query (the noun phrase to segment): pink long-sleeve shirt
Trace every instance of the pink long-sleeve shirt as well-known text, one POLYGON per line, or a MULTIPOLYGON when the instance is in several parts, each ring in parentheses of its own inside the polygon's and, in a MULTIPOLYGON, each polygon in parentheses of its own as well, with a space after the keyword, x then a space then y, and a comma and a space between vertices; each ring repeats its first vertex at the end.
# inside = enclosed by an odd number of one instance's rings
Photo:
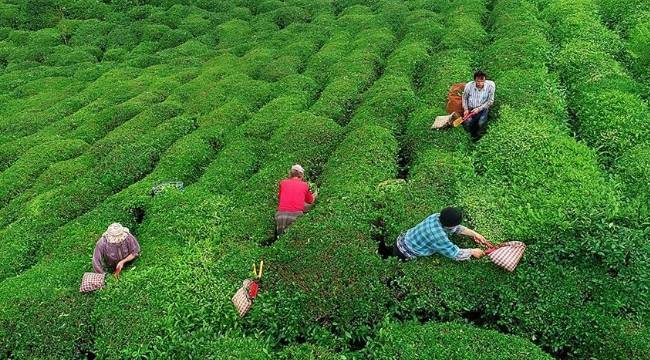
POLYGON ((315 201, 307 183, 297 178, 283 179, 279 185, 279 194, 278 192, 279 200, 278 211, 287 212, 301 212, 305 210, 305 203, 310 204, 315 201))
POLYGON ((93 256, 93 268, 96 273, 104 273, 108 270, 114 269, 119 262, 130 255, 139 256, 140 250, 140 246, 136 238, 132 234, 128 234, 127 238, 119 244, 109 243, 105 237, 103 236, 97 241, 93 256))

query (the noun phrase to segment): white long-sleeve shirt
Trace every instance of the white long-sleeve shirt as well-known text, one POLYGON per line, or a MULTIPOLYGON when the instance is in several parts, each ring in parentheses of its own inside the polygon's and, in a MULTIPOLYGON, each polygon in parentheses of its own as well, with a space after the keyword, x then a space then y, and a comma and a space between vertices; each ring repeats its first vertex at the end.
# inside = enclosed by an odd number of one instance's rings
POLYGON ((463 110, 470 110, 478 108, 481 111, 492 106, 494 102, 495 85, 494 81, 486 80, 482 89, 478 89, 474 81, 468 82, 465 86, 462 98, 463 106, 463 110))

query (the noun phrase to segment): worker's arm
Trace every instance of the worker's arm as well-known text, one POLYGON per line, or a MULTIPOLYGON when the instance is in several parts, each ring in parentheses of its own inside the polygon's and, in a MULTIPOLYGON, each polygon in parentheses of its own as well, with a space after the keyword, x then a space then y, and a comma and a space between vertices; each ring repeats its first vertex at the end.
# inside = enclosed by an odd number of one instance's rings
MULTIPOLYGON (((467 260, 471 257, 479 258, 483 256, 484 252, 478 248, 474 248, 460 249, 459 247, 459 253, 453 258, 456 260, 467 260)), ((473 237, 478 236, 482 237, 483 236, 474 231, 466 227, 461 225, 457 225, 457 226, 450 228, 450 232, 473 237)), ((448 242, 454 246, 452 242, 448 242)))
POLYGON ((456 228, 460 228, 456 231, 453 231, 459 234, 474 238, 484 242, 485 238, 479 233, 473 230, 468 228, 461 225, 460 225, 456 228))
POLYGON ((306 190, 308 191, 306 192, 304 202, 308 204, 313 204, 315 200, 316 196, 313 194, 312 194, 310 190, 306 190))
POLYGON ((458 249, 460 250, 458 256, 454 259, 459 261, 468 260, 473 256, 473 257, 478 258, 482 257, 484 254, 483 250, 482 250, 478 248, 468 248, 466 249, 458 249))
POLYGON ((124 265, 133 260, 138 256, 134 254, 129 254, 128 256, 119 262, 118 263, 116 266, 116 272, 119 273, 122 269, 124 265))
POLYGON ((126 240, 127 244, 127 248, 129 249, 129 255, 125 258, 120 261, 116 266, 116 273, 119 274, 124 266, 125 265, 136 258, 140 256, 140 247, 139 243, 133 234, 129 234, 126 240))
POLYGON ((480 258, 484 254, 482 250, 477 248, 471 249, 462 249, 457 246, 447 239, 446 244, 443 248, 439 250, 440 254, 452 259, 459 261, 467 260, 472 257, 480 258))

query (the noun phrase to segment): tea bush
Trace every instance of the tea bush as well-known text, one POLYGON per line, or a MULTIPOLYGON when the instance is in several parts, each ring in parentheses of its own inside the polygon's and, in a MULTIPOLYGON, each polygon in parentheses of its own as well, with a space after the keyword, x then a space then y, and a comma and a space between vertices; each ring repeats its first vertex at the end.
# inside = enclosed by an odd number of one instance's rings
POLYGON ((15 163, 9 168, 2 173, 2 178, 0 181, 0 204, 5 205, 14 197, 26 188, 29 187, 33 180, 53 162, 63 161, 77 156, 87 149, 88 144, 81 140, 62 140, 49 143, 45 143, 32 149, 26 153, 15 163))
POLYGON ((650 32, 650 11, 644 13, 635 27, 630 30, 628 47, 632 60, 632 65, 637 74, 639 74, 644 78, 646 85, 650 76, 648 70, 647 70, 650 64, 649 48, 650 50, 650 32))
POLYGON ((649 213, 648 200, 650 195, 647 191, 645 187, 639 185, 639 180, 647 178, 650 167, 645 160, 649 154, 647 145, 640 145, 625 153, 618 161, 616 171, 620 178, 619 180, 623 188, 623 192, 628 196, 629 200, 625 205, 629 210, 630 213, 635 215, 632 219, 646 219, 649 213))
POLYGON ((274 270, 267 275, 268 290, 257 308, 253 310, 247 322, 263 329, 273 336, 274 341, 294 341, 300 337, 318 333, 319 323, 348 340, 362 339, 370 334, 370 329, 385 310, 385 306, 389 299, 383 289, 381 260, 374 253, 374 249, 367 225, 373 219, 371 202, 362 195, 372 191, 375 184, 393 176, 395 170, 396 142, 389 131, 380 127, 364 127, 351 132, 339 145, 326 164, 322 174, 321 197, 328 200, 319 200, 316 208, 306 215, 305 221, 298 220, 274 245, 265 257, 274 270), (363 151, 349 151, 352 149, 363 149, 363 151), (320 264, 315 269, 313 264, 320 264))
MULTIPOLYGON (((0 358, 354 358, 512 356, 542 358, 542 350, 558 358, 648 358, 646 321, 648 305, 646 194, 638 183, 647 177, 645 133, 644 7, 637 0, 616 6, 609 0, 383 1, 348 0, 118 1, 66 1, 0 4, 0 237, 5 245, 0 253, 0 358), (398 234, 444 206, 462 206, 467 224, 494 241, 523 240, 530 246, 516 272, 506 274, 486 260, 455 262, 437 256, 404 263, 386 258, 380 241, 392 246, 398 234), (450 84, 469 81, 476 68, 485 68, 498 87, 486 137, 474 144, 462 129, 429 130, 434 117, 442 114, 450 84), (142 244, 142 256, 127 267, 118 282, 110 276, 106 288, 94 294, 77 293, 82 273, 91 270, 90 253, 107 225, 117 221, 130 228, 142 244), (276 240, 272 234, 277 185, 293 163, 301 163, 321 194, 315 206, 276 240), (238 318, 229 299, 261 257, 267 268, 255 306, 245 318, 238 318), (183 181, 185 190, 168 189, 152 197, 151 187, 168 180, 183 181)), ((475 247, 470 239, 453 236, 460 247, 475 247)))
POLYGON ((426 357, 432 359, 465 358, 490 359, 496 358, 503 359, 518 359, 522 357, 530 359, 550 359, 551 357, 526 340, 508 335, 503 335, 493 330, 482 330, 468 325, 452 324, 435 325, 431 324, 423 325, 415 323, 402 324, 396 323, 389 323, 379 331, 378 339, 370 343, 368 347, 369 356, 379 359, 391 359, 397 356, 408 358, 426 357))
POLYGON ((492 184, 499 184, 493 188, 484 183, 482 187, 469 189, 465 206, 469 207, 474 223, 484 229, 486 235, 497 241, 504 239, 496 229, 492 230, 488 224, 500 223, 499 228, 511 237, 530 242, 539 237, 549 236, 558 231, 570 229, 587 229, 595 219, 611 219, 616 213, 618 205, 616 196, 601 173, 593 152, 562 132, 558 134, 552 120, 546 120, 535 111, 523 109, 516 112, 502 106, 498 123, 491 129, 490 136, 483 141, 476 154, 476 169, 492 184), (498 195, 500 189, 507 189, 506 194, 498 195), (476 200, 473 195, 482 194, 476 200), (527 121, 526 127, 520 125, 527 121), (535 118, 535 123, 528 120, 535 118), (505 210, 508 215, 500 213, 505 210), (515 156, 518 161, 512 161, 515 156))

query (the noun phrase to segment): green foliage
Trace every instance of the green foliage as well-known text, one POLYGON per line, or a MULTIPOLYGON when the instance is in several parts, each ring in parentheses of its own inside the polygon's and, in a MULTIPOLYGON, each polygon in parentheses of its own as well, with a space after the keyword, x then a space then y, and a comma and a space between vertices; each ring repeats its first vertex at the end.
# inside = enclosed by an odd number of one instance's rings
POLYGON ((645 13, 642 19, 630 32, 628 48, 634 62, 635 70, 642 74, 647 78, 650 78, 650 73, 647 69, 650 68, 650 11, 645 13))
MULTIPOLYGON (((544 357, 526 338, 557 358, 648 358, 648 252, 646 223, 649 196, 640 184, 648 175, 644 92, 647 9, 638 0, 619 5, 609 0, 460 0, 456 1, 254 0, 181 2, 176 0, 43 0, 0 4, 0 261, 0 358, 303 358, 486 357, 544 357), (393 243, 397 235, 443 206, 462 206, 467 224, 494 241, 525 240, 529 246, 517 272, 505 273, 486 260, 455 262, 437 256, 404 263, 377 255, 377 240, 393 243), (468 81, 475 67, 485 68, 498 87, 487 136, 474 145, 462 129, 429 130, 434 117, 442 114, 450 84, 468 81), (110 277, 106 289, 93 294, 77 293, 82 272, 91 270, 89 255, 107 224, 117 221, 129 227, 142 244, 142 256, 126 268, 119 282, 110 277), (320 188, 318 202, 277 240, 272 237, 277 185, 294 162, 305 166, 307 179, 320 188), (254 307, 243 320, 236 315, 230 297, 250 273, 250 264, 264 257, 267 271, 254 307), (151 186, 170 180, 184 181, 184 191, 169 189, 151 197, 151 186)), ((460 247, 476 246, 466 237, 452 237, 460 247)))
POLYGON ((573 41, 585 41, 593 44, 601 50, 613 54, 620 52, 622 48, 622 43, 617 34, 607 28, 599 22, 597 16, 589 13, 576 13, 576 14, 560 16, 549 10, 545 10, 543 14, 544 18, 550 23, 555 40, 562 42, 573 41))
POLYGON ((557 232, 572 229, 587 229, 594 223, 612 218, 617 212, 618 200, 597 167, 595 153, 558 130, 557 123, 532 110, 523 109, 516 112, 502 106, 499 121, 490 131, 490 137, 482 141, 476 154, 477 170, 482 176, 481 187, 467 187, 466 195, 462 197, 475 225, 486 236, 497 242, 512 238, 533 243, 539 236, 550 236, 557 232))
POLYGON ((411 322, 406 324, 394 323, 388 323, 380 329, 378 338, 370 343, 367 351, 370 357, 378 359, 391 359, 397 357, 412 358, 447 359, 451 358, 500 359, 550 359, 551 357, 529 341, 510 335, 504 335, 492 330, 484 330, 468 325, 451 323, 447 324, 429 324, 423 325, 411 322))
POLYGON ((486 71, 493 77, 498 78, 502 71, 506 71, 510 69, 545 69, 547 64, 549 63, 550 45, 542 33, 521 35, 520 37, 504 37, 493 42, 485 52, 483 61, 486 71))
POLYGON ((485 30, 479 22, 480 19, 467 15, 459 15, 447 20, 446 26, 455 30, 452 32, 448 32, 442 36, 441 41, 439 45, 441 49, 455 49, 474 50, 478 47, 479 49, 486 41, 487 34, 485 30))
POLYGON ((599 88, 618 89, 625 91, 629 91, 635 88, 635 84, 629 79, 620 63, 619 63, 610 55, 589 42, 575 41, 567 44, 557 55, 555 65, 562 78, 569 88, 579 87, 583 89, 599 88))
POLYGON ((253 345, 247 349, 253 355, 266 351, 264 343, 244 339, 237 332, 237 314, 234 310, 230 298, 239 285, 238 276, 243 277, 249 269, 246 258, 253 259, 250 254, 232 251, 223 262, 210 259, 208 254, 215 250, 206 242, 199 242, 185 249, 180 256, 171 258, 163 264, 130 271, 122 275, 121 279, 106 290, 99 293, 98 303, 93 314, 97 328, 96 348, 98 356, 106 359, 140 356, 168 356, 193 354, 192 356, 214 356, 215 349, 223 356, 240 353, 245 349, 238 349, 236 345, 253 345), (225 347, 214 348, 219 343, 225 343, 225 347), (233 254, 238 254, 240 259, 232 258, 233 254), (232 340, 221 338, 227 334, 232 340))
POLYGON ((343 359, 345 355, 336 353, 327 347, 309 344, 302 344, 300 345, 296 345, 288 346, 281 351, 278 355, 280 359, 321 359, 326 360, 343 359))
POLYGON ((472 76, 472 72, 470 66, 472 59, 471 53, 465 50, 458 50, 454 49, 440 52, 424 65, 420 81, 421 85, 420 91, 422 99, 427 103, 442 104, 446 104, 448 90, 451 85, 462 82, 467 82, 472 76))
POLYGON ((4 355, 10 354, 15 358, 40 358, 44 359, 71 358, 80 358, 87 352, 92 351, 92 326, 88 321, 87 310, 94 308, 94 296, 82 297, 78 295, 78 286, 86 264, 78 261, 66 261, 55 264, 40 264, 22 277, 9 279, 3 282, 0 291, 0 296, 3 300, 0 306, 0 335, 3 340, 0 344, 0 353, 4 355), (43 282, 47 278, 47 285, 43 282))
POLYGON ((350 133, 329 158, 322 175, 321 196, 326 200, 317 204, 317 208, 305 216, 308 220, 299 219, 273 247, 265 257, 276 269, 268 274, 269 290, 262 297, 258 307, 250 314, 250 324, 259 324, 272 335, 274 341, 292 341, 301 336, 324 336, 319 329, 322 325, 347 340, 362 339, 369 335, 371 328, 385 308, 388 299, 382 285, 383 268, 371 245, 367 224, 373 217, 371 204, 365 196, 378 183, 393 176, 395 172, 396 141, 388 130, 380 127, 364 127, 350 133))
POLYGON ((403 75, 411 78, 418 73, 430 57, 427 50, 427 44, 420 42, 407 44, 396 49, 388 60, 384 73, 388 75, 395 73, 395 75, 403 75))
POLYGON ((615 162, 617 157, 622 155, 637 144, 646 143, 650 130, 650 124, 645 120, 650 114, 648 107, 637 95, 618 90, 589 92, 580 93, 573 101, 580 128, 579 135, 590 145, 599 149, 605 163, 615 162))
POLYGON ((357 128, 369 124, 382 126, 386 128, 390 129, 396 133, 400 129, 400 125, 404 123, 408 115, 415 106, 414 93, 412 88, 410 79, 404 76, 396 76, 388 75, 375 82, 364 96, 364 102, 350 122, 350 126, 357 128))
POLYGON ((80 140, 61 140, 47 143, 33 148, 27 152, 15 163, 9 168, 2 173, 2 177, 0 181, 0 204, 5 205, 14 197, 30 185, 34 179, 52 163, 65 160, 77 156, 87 149, 88 144, 80 140))
POLYGON ((495 96, 498 100, 497 104, 494 108, 498 109, 500 104, 506 104, 514 109, 534 108, 542 115, 548 115, 544 118, 554 121, 561 128, 568 133, 568 116, 566 110, 567 105, 565 98, 565 94, 561 89, 560 82, 556 74, 550 73, 544 66, 536 69, 523 69, 515 68, 499 72, 497 80, 499 84, 497 87, 495 96))
POLYGON ((640 185, 641 179, 647 179, 650 174, 650 164, 648 159, 650 159, 650 151, 647 144, 642 144, 627 152, 618 159, 616 166, 616 173, 619 174, 619 181, 623 187, 623 191, 629 200, 625 205, 630 214, 632 219, 637 219, 641 221, 647 218, 650 213, 650 193, 646 187, 640 185))

